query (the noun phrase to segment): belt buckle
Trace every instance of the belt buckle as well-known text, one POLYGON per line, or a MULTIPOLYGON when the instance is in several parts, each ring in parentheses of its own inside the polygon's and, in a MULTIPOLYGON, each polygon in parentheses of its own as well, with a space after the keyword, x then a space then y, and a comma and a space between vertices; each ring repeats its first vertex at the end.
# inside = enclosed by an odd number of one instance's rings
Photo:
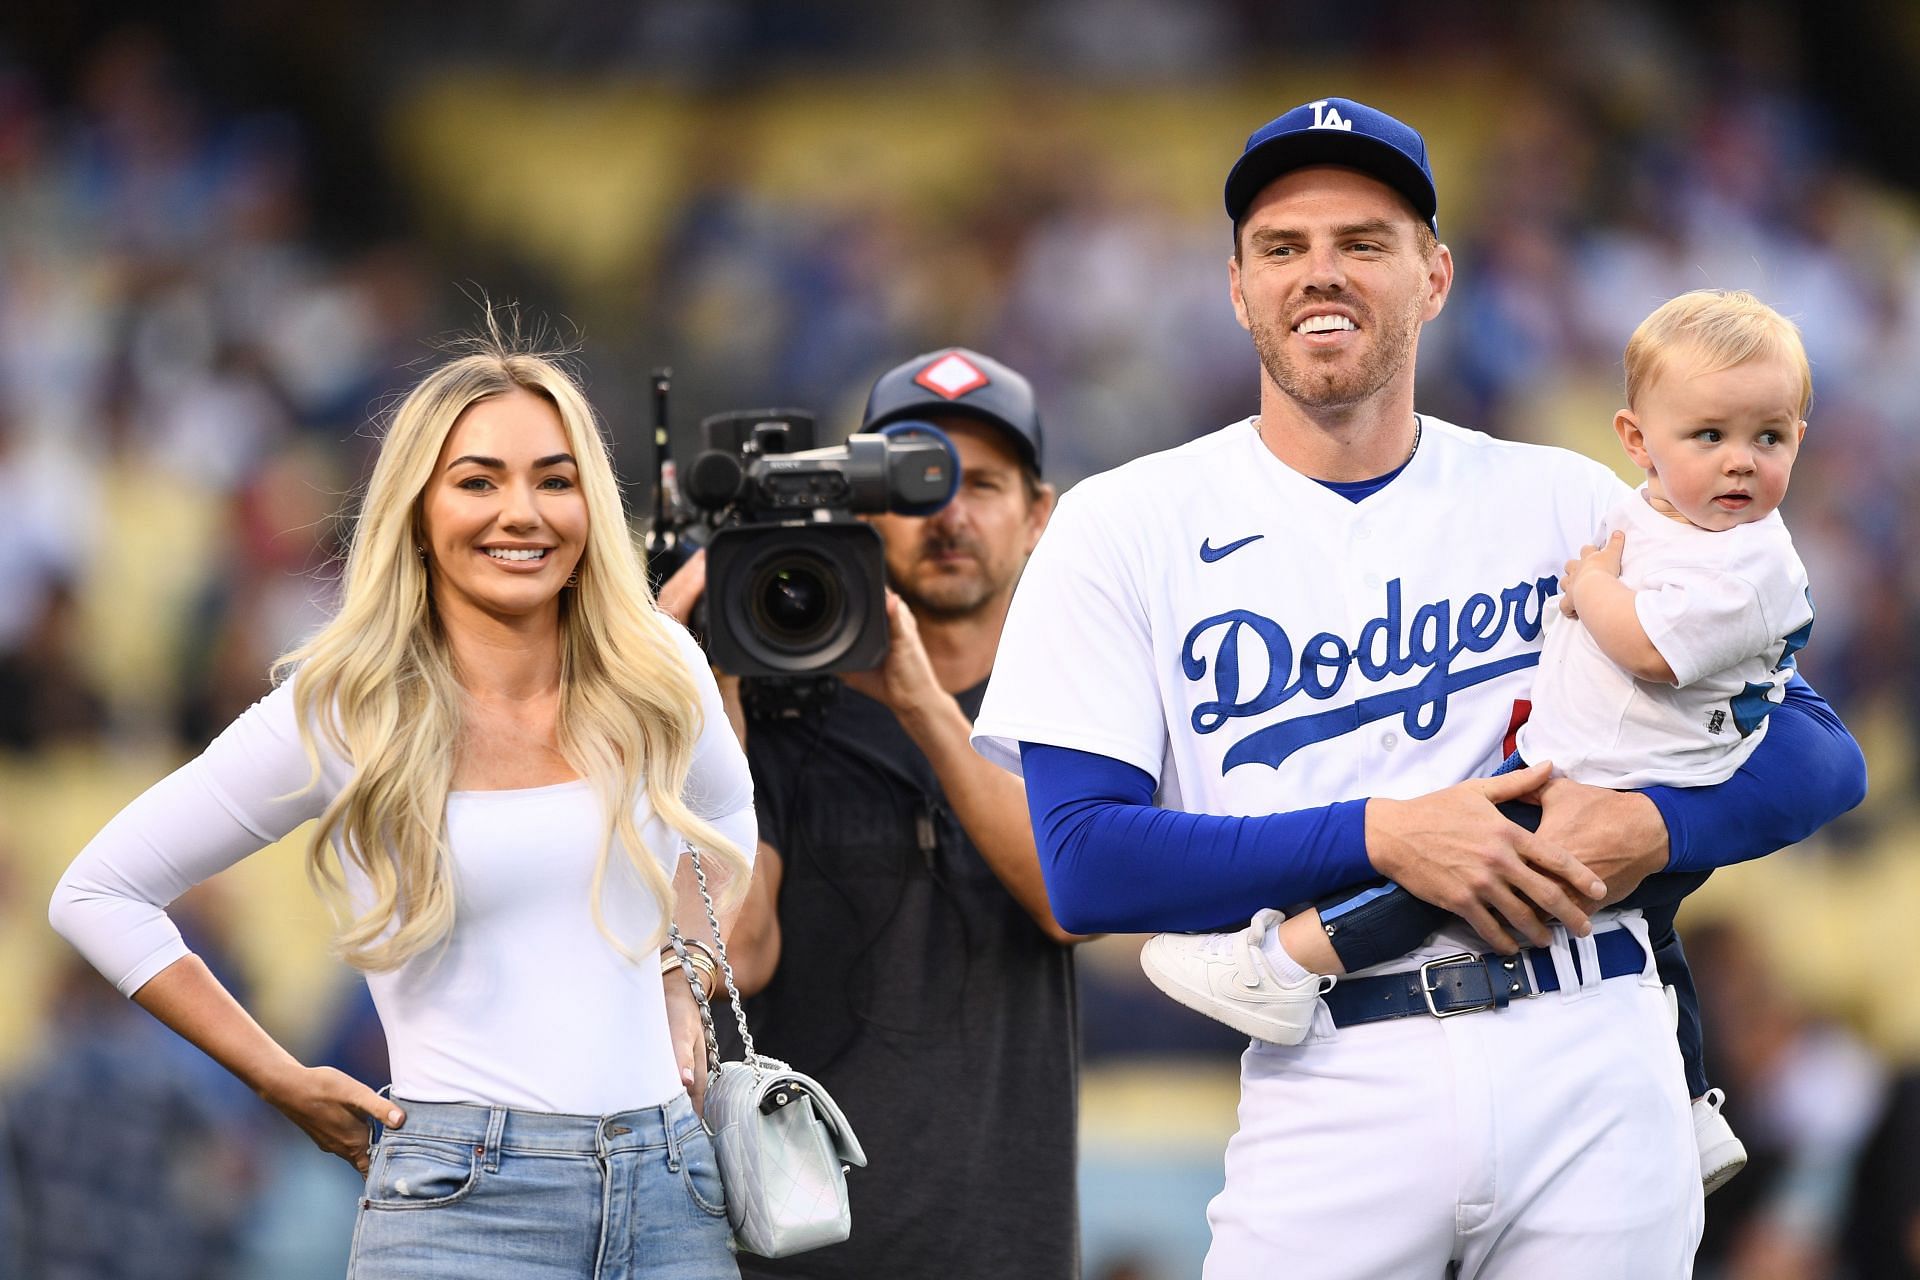
POLYGON ((1435 1005, 1434 996, 1437 989, 1432 981, 1431 970, 1438 968, 1478 964, 1481 958, 1471 953, 1463 952, 1430 960, 1421 964, 1418 969, 1423 997, 1427 1010, 1432 1016, 1441 1019, 1468 1013, 1483 1011, 1494 1007, 1496 1003, 1491 992, 1483 1002, 1441 1010, 1435 1005))

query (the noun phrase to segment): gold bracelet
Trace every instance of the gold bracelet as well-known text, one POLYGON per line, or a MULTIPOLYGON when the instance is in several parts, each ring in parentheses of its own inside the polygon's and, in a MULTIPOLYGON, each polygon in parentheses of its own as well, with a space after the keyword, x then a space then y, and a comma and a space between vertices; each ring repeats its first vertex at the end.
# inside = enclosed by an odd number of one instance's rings
MULTIPOLYGON (((714 988, 717 966, 699 943, 686 943, 688 950, 687 963, 693 969, 694 977, 700 984, 702 994, 710 998, 714 988)), ((684 973, 684 968, 678 955, 670 946, 661 950, 661 975, 684 973)))
MULTIPOLYGON (((710 975, 717 971, 717 967, 710 957, 697 951, 690 945, 687 950, 686 964, 691 966, 699 974, 710 975)), ((681 971, 683 966, 680 956, 670 948, 661 951, 661 973, 666 974, 681 971)))

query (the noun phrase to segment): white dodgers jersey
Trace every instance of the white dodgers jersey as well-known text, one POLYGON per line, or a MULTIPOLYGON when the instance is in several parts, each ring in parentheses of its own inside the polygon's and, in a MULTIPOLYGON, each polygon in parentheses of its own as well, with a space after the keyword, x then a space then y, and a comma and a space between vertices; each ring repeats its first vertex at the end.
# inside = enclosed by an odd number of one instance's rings
POLYGON ((1017 772, 1020 741, 1068 747, 1126 761, 1156 778, 1163 807, 1221 815, 1269 814, 1369 796, 1414 797, 1490 771, 1503 757, 1527 701, 1560 571, 1627 489, 1606 467, 1570 451, 1501 441, 1425 416, 1416 454, 1394 480, 1357 504, 1288 467, 1267 450, 1250 420, 1084 481, 1064 497, 1017 590, 973 741, 988 758, 1017 772))

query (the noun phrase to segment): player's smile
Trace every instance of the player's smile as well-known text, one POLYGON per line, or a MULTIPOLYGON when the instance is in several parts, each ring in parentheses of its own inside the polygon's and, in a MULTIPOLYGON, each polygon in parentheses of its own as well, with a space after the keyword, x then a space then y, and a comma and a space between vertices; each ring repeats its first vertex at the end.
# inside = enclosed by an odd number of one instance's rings
POLYGON ((1345 309, 1332 309, 1319 304, 1306 311, 1292 326, 1292 332, 1311 350, 1341 350, 1357 341, 1361 326, 1352 313, 1345 309))

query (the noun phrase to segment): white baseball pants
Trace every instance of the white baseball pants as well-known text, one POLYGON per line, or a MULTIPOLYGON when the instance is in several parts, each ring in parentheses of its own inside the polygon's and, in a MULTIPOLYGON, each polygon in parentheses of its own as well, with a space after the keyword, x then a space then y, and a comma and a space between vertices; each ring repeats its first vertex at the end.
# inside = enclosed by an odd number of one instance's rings
POLYGON ((1256 1042, 1243 1057, 1240 1128, 1226 1150, 1226 1187, 1208 1208, 1213 1237, 1204 1280, 1267 1280, 1275 1274, 1358 1280, 1650 1280, 1688 1276, 1703 1227, 1703 1201, 1689 1107, 1667 999, 1649 964, 1649 970, 1444 1020, 1420 1016, 1338 1030, 1289 1048, 1256 1042))

